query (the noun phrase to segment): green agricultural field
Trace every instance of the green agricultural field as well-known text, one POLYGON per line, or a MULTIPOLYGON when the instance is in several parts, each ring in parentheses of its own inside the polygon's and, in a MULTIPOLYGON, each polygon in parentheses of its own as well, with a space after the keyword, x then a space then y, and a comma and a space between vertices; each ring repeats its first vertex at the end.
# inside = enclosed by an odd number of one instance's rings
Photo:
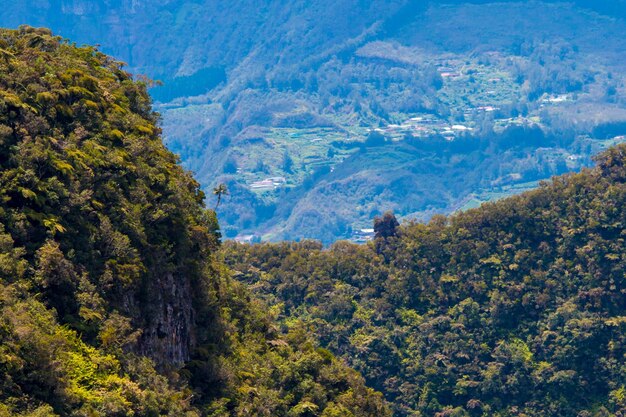
POLYGON ((446 76, 449 72, 442 73, 443 87, 439 92, 438 99, 450 108, 451 112, 469 110, 482 106, 493 106, 510 105, 520 99, 522 94, 520 85, 514 82, 512 75, 504 69, 499 58, 493 65, 481 64, 475 61, 467 61, 460 67, 452 67, 450 72, 456 75, 446 76))
POLYGON ((461 207, 456 211, 463 211, 479 207, 481 205, 486 202, 492 202, 531 190, 537 187, 541 181, 530 181, 487 190, 482 190, 471 194, 463 201, 461 207))
POLYGON ((264 131, 264 136, 258 140, 245 142, 232 148, 231 157, 235 159, 238 167, 237 177, 248 184, 273 176, 280 176, 286 178, 286 186, 291 187, 298 186, 310 175, 322 166, 333 167, 347 158, 356 149, 344 149, 333 146, 333 142, 346 141, 346 134, 332 128, 308 128, 304 129, 290 128, 270 128, 264 131), (288 157, 292 161, 289 163, 284 162, 288 157))

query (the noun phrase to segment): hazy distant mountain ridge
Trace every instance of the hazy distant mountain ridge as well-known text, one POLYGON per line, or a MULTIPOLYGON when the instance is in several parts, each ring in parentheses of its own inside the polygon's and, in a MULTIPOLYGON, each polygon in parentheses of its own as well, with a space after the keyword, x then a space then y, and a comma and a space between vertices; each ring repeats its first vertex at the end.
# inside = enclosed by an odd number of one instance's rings
POLYGON ((313 237, 327 242, 350 237, 370 223, 372 217, 388 209, 409 218, 427 218, 436 212, 448 212, 535 186, 538 180, 590 164, 590 155, 618 141, 626 131, 626 97, 623 56, 623 2, 597 2, 381 1, 369 2, 344 0, 337 2, 172 1, 168 2, 19 2, 0 11, 0 24, 16 25, 21 22, 50 25, 64 35, 103 44, 102 48, 128 62, 131 69, 165 81, 165 87, 154 89, 168 146, 181 155, 185 166, 195 171, 205 190, 225 181, 233 191, 220 210, 226 236, 272 239, 313 237), (380 147, 365 141, 373 131, 386 136, 380 147), (543 133, 530 138, 519 134, 539 127, 543 133))
POLYGON ((302 56, 332 48, 338 43, 359 35, 380 18, 380 11, 384 10, 388 13, 398 7, 400 1, 355 2, 351 0, 307 2, 301 1, 284 2, 239 0, 227 2, 213 0, 197 1, 174 0, 170 1, 144 1, 140 0, 104 1, 29 0, 14 3, 0 13, 2 24, 14 26, 23 23, 53 26, 62 35, 83 42, 100 43, 104 49, 128 63, 132 70, 155 77, 189 75, 207 66, 224 66, 232 69, 249 57, 270 52, 265 58, 268 63, 279 61, 276 51, 280 51, 280 62, 298 63, 302 56))

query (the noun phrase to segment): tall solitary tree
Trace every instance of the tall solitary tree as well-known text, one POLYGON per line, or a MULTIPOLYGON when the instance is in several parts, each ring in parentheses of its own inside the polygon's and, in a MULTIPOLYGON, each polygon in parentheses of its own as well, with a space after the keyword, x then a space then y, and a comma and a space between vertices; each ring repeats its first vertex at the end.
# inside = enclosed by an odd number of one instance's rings
POLYGON ((228 187, 224 184, 222 183, 213 189, 213 194, 217 196, 217 200, 216 204, 215 209, 216 211, 221 201, 222 196, 227 195, 229 194, 228 187))
POLYGON ((377 217, 374 219, 374 223, 375 239, 386 239, 397 236, 397 230, 399 223, 392 211, 386 211, 382 217, 377 217))
POLYGON ((384 251, 398 234, 399 223, 394 215, 390 210, 381 217, 376 217, 374 220, 374 229, 375 235, 374 242, 377 253, 384 255, 386 261, 389 261, 388 255, 384 251))

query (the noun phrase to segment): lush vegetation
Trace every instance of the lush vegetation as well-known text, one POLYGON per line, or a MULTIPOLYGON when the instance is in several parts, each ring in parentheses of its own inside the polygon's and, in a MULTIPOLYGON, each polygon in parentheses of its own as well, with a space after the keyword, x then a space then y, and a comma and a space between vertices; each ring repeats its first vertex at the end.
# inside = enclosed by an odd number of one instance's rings
POLYGON ((380 395, 365 386, 362 377, 317 345, 305 327, 293 327, 284 333, 273 323, 273 313, 251 296, 245 286, 231 280, 215 256, 221 241, 215 213, 203 206, 204 195, 195 180, 178 165, 178 159, 163 146, 145 83, 134 80, 117 62, 92 47, 77 47, 45 30, 22 27, 17 31, 0 29, 0 416, 46 417, 57 416, 381 416, 390 415, 380 395))
POLYGON ((600 155, 595 168, 559 177, 530 192, 448 217, 438 216, 428 223, 409 223, 399 227, 392 214, 386 214, 375 222, 376 240, 364 246, 339 241, 327 250, 315 242, 247 245, 227 243, 221 253, 237 279, 246 283, 271 305, 285 329, 309 324, 324 347, 343 358, 364 375, 371 386, 384 392, 398 416, 560 416, 626 416, 626 248, 625 244, 626 206, 626 146, 620 145, 600 155))
MULTIPOLYGON (((600 156, 596 168, 554 179, 537 190, 448 217, 436 216, 429 222, 401 225, 390 212, 375 221, 376 240, 363 247, 340 241, 327 250, 315 242, 252 245, 222 244, 215 211, 206 209, 200 186, 163 145, 147 91, 148 81, 135 81, 120 64, 92 47, 76 47, 44 29, 0 30, 0 416, 303 416, 391 416, 388 401, 397 416, 535 416, 620 417, 626 415, 626 253, 624 232, 626 221, 626 145, 614 146, 600 156)), ((374 152, 410 168, 411 152, 423 152, 449 162, 460 149, 468 155, 500 151, 524 157, 525 148, 516 145, 520 137, 532 143, 563 140, 535 128, 506 128, 492 140, 425 141, 409 137, 390 143, 384 136, 372 134, 348 157, 360 165, 374 152), (408 154, 402 161, 389 157, 389 149, 408 154)), ((237 190, 220 184, 213 191, 221 209, 237 190)), ((295 171, 296 156, 281 153, 283 171, 295 171)), ((341 169, 326 168, 322 175, 343 175, 341 169)), ((558 161, 548 160, 556 173, 563 169, 558 161)), ((333 144, 347 153, 353 143, 333 144)), ((394 183, 382 189, 403 188, 394 183)))

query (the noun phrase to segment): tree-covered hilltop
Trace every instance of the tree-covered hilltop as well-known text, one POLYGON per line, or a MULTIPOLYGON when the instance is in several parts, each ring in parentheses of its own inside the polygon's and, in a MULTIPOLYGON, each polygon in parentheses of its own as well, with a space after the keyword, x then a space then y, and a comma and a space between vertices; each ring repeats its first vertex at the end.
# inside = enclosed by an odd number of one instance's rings
POLYGON ((626 408, 626 146, 620 145, 599 156, 595 169, 555 178, 540 189, 448 217, 436 217, 429 224, 412 223, 397 227, 390 216, 376 223, 378 237, 371 244, 360 246, 340 241, 327 250, 312 242, 255 245, 225 244, 222 255, 239 280, 248 284, 271 304, 287 329, 303 321, 312 325, 321 343, 362 373, 372 387, 383 391, 399 416, 555 416, 625 416, 626 408))
POLYGON ((0 416, 311 416, 389 416, 381 395, 366 387, 361 376, 318 346, 304 326, 281 333, 270 312, 250 295, 245 286, 228 279, 224 266, 214 259, 221 240, 215 212, 205 209, 199 186, 161 142, 158 115, 152 112, 145 82, 136 82, 117 62, 89 46, 79 48, 44 29, 22 27, 17 31, 0 29, 0 416))

